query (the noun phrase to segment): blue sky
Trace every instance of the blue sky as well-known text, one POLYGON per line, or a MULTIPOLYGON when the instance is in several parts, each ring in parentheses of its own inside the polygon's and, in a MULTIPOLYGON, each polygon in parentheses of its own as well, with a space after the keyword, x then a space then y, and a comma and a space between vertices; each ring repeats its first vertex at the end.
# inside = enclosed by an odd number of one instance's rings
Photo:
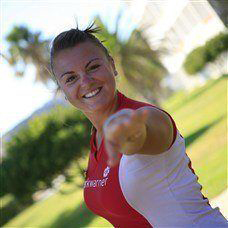
MULTIPOLYGON (((45 0, 47 1, 38 0, 28 1, 30 0, 19 1, 1 0, 1 19, 1 38, 0 45, 2 53, 6 53, 8 45, 4 39, 14 25, 26 25, 34 31, 41 30, 44 36, 51 39, 61 32, 68 29, 75 27, 75 18, 77 18, 79 23, 79 27, 83 28, 87 26, 95 15, 99 14, 111 31, 114 29, 115 19, 120 9, 124 12, 120 27, 123 38, 127 37, 140 19, 143 12, 145 1, 132 1, 132 5, 131 8, 127 7, 124 1, 114 0, 103 0, 99 1, 95 0, 87 1, 69 1, 45 0)), ((2 135, 12 128, 53 97, 53 87, 51 86, 48 88, 39 83, 34 83, 34 68, 31 66, 27 67, 25 77, 21 79, 14 76, 14 71, 5 60, 1 58, 0 79, 0 93, 1 101, 0 124, 0 130, 2 135)))

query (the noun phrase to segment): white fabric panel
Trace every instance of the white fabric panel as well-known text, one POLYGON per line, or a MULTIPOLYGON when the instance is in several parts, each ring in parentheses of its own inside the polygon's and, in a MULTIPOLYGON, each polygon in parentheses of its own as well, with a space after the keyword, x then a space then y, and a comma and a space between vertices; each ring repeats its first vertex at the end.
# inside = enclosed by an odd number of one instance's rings
POLYGON ((197 181, 197 177, 192 172, 188 165, 189 161, 185 151, 185 144, 184 140, 180 135, 179 131, 177 131, 177 136, 171 148, 162 154, 154 155, 144 155, 138 154, 127 156, 128 155, 123 155, 120 162, 119 171, 119 178, 120 184, 123 194, 130 205, 147 219, 153 227, 227 227, 226 219, 221 214, 218 208, 213 209, 207 204, 208 200, 203 198, 200 190, 201 186, 197 181))

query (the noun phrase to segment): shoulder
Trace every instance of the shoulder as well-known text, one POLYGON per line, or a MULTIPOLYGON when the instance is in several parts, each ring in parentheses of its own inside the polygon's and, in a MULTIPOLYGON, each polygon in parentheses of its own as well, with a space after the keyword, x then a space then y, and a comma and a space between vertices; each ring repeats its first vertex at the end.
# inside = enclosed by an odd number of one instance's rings
POLYGON ((122 102, 121 109, 127 108, 136 109, 149 109, 153 110, 165 118, 168 122, 171 121, 175 130, 176 130, 176 125, 174 120, 172 116, 165 110, 161 107, 156 106, 156 105, 145 102, 134 100, 130 98, 129 98, 124 95, 120 93, 121 94, 121 98, 122 102))
MULTIPOLYGON (((118 92, 119 95, 121 100, 121 105, 120 109, 128 108, 133 109, 150 109, 155 115, 157 117, 155 121, 157 122, 156 126, 158 126, 163 123, 163 125, 165 128, 167 132, 172 139, 170 144, 169 145, 168 149, 172 146, 176 138, 177 132, 177 127, 175 121, 171 115, 167 111, 160 107, 156 106, 156 105, 145 102, 134 100, 123 95, 122 93, 118 92)), ((151 123, 148 124, 154 124, 152 120, 151 119, 151 123)))

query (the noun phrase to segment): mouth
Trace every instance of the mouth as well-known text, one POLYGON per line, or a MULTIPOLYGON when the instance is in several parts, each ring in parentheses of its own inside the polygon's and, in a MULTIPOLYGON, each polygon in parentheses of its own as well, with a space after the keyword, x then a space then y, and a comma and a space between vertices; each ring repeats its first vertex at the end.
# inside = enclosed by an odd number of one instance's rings
POLYGON ((102 88, 103 87, 98 87, 98 88, 84 95, 83 98, 88 99, 92 98, 93 97, 94 97, 99 94, 102 88))

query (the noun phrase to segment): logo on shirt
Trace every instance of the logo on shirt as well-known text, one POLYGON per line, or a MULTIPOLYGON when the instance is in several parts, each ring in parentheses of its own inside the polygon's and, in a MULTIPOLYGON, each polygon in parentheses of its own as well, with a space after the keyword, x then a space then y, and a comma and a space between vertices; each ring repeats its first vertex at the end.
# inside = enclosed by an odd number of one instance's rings
POLYGON ((107 166, 104 171, 103 174, 103 179, 95 180, 89 180, 89 178, 86 182, 85 180, 84 187, 84 188, 88 188, 93 187, 93 188, 98 187, 102 187, 106 186, 108 178, 109 177, 107 177, 110 171, 110 167, 108 166, 107 166))
POLYGON ((107 174, 108 175, 110 171, 110 167, 108 166, 107 166, 104 171, 103 174, 104 179, 106 176, 107 178, 107 174))
POLYGON ((85 181, 84 186, 84 188, 88 188, 93 187, 93 188, 98 187, 102 187, 106 186, 108 178, 108 177, 103 179, 97 180, 89 180, 85 181))

